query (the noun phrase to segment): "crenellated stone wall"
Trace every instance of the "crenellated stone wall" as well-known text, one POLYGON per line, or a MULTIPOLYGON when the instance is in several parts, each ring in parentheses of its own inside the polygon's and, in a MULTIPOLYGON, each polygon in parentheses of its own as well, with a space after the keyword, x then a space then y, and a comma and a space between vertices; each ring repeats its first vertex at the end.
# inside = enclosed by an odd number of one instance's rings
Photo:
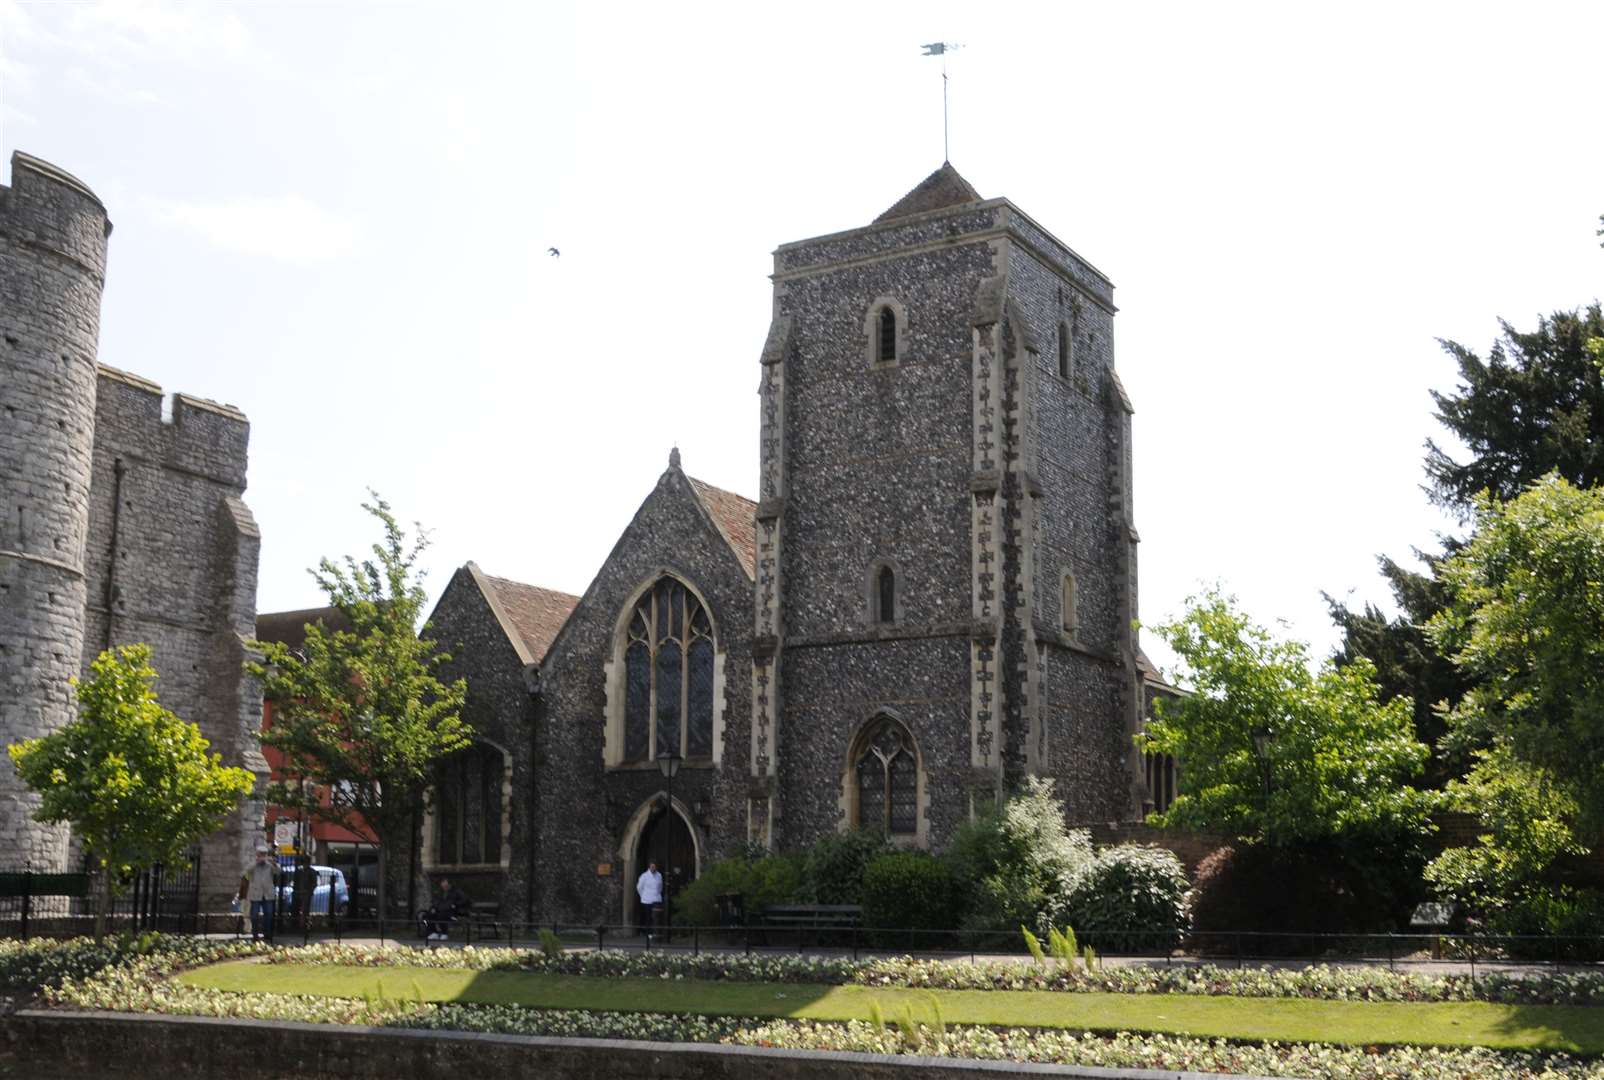
MULTIPOLYGON (((0 743, 56 731, 76 714, 69 681, 83 673, 102 649, 139 641, 151 644, 162 705, 200 727, 224 760, 267 774, 255 738, 261 719, 260 693, 242 673, 243 641, 254 633, 259 532, 243 500, 249 425, 237 408, 174 394, 166 417, 160 386, 97 363, 99 309, 110 224, 100 202, 85 185, 47 163, 18 152, 12 159, 12 187, 0 189, 0 625, 0 743)), ((7 766, 0 768, 0 866, 66 869, 74 859, 65 830, 31 821, 36 801, 7 766)), ((252 801, 203 847, 203 901, 220 902, 229 895, 261 829, 262 806, 252 801)))

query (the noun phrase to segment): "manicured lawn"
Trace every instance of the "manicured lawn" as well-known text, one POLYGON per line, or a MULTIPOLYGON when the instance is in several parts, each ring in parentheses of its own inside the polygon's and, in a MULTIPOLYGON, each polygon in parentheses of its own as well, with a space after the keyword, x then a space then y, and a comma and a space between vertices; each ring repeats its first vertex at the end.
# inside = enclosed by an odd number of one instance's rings
POLYGON ((1399 1003, 1035 991, 939 990, 566 976, 520 972, 266 964, 239 960, 193 971, 178 977, 192 985, 224 990, 357 998, 366 996, 604 1011, 643 1011, 838 1021, 871 1019, 871 1002, 879 1001, 888 1023, 909 1004, 917 1020, 932 1023, 936 1003, 947 1024, 1164 1032, 1205 1037, 1369 1045, 1402 1043, 1563 1051, 1594 1055, 1604 1053, 1604 1007, 1462 1003, 1399 1003))

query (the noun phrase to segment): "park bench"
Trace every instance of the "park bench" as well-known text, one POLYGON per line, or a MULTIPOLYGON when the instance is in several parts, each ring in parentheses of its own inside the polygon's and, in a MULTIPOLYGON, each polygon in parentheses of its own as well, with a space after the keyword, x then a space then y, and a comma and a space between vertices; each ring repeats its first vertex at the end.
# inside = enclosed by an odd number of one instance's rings
POLYGON ((763 925, 777 929, 819 930, 853 929, 862 926, 862 907, 857 905, 790 904, 768 906, 762 910, 763 925))

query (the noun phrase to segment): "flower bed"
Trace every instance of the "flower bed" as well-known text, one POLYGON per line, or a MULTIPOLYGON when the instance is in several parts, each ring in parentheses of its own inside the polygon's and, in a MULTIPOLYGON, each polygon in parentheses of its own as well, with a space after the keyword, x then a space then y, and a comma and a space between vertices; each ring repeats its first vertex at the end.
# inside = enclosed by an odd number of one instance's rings
POLYGON ((441 968, 514 969, 600 977, 634 976, 779 983, 846 984, 941 989, 1049 990, 1071 992, 1163 993, 1381 1001, 1484 1001, 1508 1004, 1604 1005, 1604 971, 1523 975, 1432 975, 1371 968, 1317 966, 1300 969, 1163 965, 1086 969, 1082 966, 924 960, 904 957, 863 960, 795 956, 604 951, 572 952, 553 960, 537 952, 479 948, 447 949, 374 948, 358 945, 320 945, 274 950, 265 957, 268 962, 441 968))
MULTIPOLYGON (((503 950, 376 950, 350 946, 274 949, 242 943, 193 942, 118 953, 91 972, 65 974, 42 992, 50 1003, 77 1008, 532 1035, 730 1043, 741 1045, 1176 1070, 1183 1069, 1349 1080, 1393 1080, 1403 1076, 1433 1080, 1473 1076, 1502 1080, 1604 1080, 1604 1063, 1564 1055, 1409 1047, 1366 1048, 1311 1044, 1249 1043, 1160 1035, 1088 1035, 1033 1029, 1004 1030, 892 1019, 890 1023, 757 1022, 733 1017, 555 1010, 429 1003, 406 996, 352 999, 233 993, 185 986, 167 978, 176 971, 198 964, 258 955, 269 962, 361 963, 374 966, 565 968, 585 962, 580 955, 549 963, 537 954, 509 954, 503 950)), ((782 958, 632 956, 626 966, 616 954, 600 954, 608 972, 674 978, 691 977, 680 961, 719 961, 717 978, 750 977, 759 969, 793 975, 790 982, 821 981, 813 960, 782 958)), ((1389 974, 1311 969, 1306 972, 1216 972, 1180 993, 1221 993, 1225 976, 1307 976, 1306 985, 1346 994, 1352 977, 1389 974)), ((927 963, 903 960, 854 965, 849 981, 908 980, 884 985, 928 985, 927 963)), ((1050 978, 1043 972, 1020 968, 1018 978, 1050 978)), ((91 958, 109 954, 84 952, 78 958, 87 968, 91 958)), ((1090 977, 1155 968, 1077 974, 1090 977)), ((1418 1000, 1459 1000, 1442 995, 1418 1000)), ((1425 976, 1391 976, 1427 981, 1425 976)), ((1414 1000, 1401 994, 1388 1000, 1414 1000)))

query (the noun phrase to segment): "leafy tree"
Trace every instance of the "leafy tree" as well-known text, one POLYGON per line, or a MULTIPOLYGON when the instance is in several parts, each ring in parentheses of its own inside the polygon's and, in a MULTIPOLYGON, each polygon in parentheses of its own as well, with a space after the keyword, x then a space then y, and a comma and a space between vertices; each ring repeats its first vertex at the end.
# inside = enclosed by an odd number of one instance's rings
POLYGON ((282 752, 287 780, 272 784, 268 798, 281 805, 298 805, 380 845, 379 905, 386 912, 387 853, 412 839, 417 810, 428 796, 438 762, 470 744, 471 730, 460 716, 466 683, 443 684, 435 672, 449 658, 417 629, 426 597, 414 564, 428 543, 422 531, 410 547, 388 504, 376 494, 362 507, 380 522, 384 537, 372 546, 372 558, 359 562, 348 555, 338 564, 326 558, 311 573, 332 604, 349 620, 350 630, 330 630, 318 622, 309 624, 299 653, 282 643, 252 642, 263 660, 246 664, 274 705, 273 721, 261 740, 282 752), (330 793, 327 800, 303 800, 300 789, 303 778, 330 793))
POLYGON ((1584 823, 1595 833, 1604 823, 1604 574, 1604 490, 1579 488, 1552 474, 1507 503, 1487 494, 1476 501, 1475 536, 1442 569, 1454 596, 1451 606, 1431 621, 1432 637, 1475 685, 1449 713, 1450 740, 1467 747, 1507 748, 1514 759, 1546 772, 1575 799, 1584 823))
MULTIPOLYGON (((1465 691, 1468 682, 1450 660, 1439 651, 1425 628, 1430 619, 1448 605, 1449 594, 1436 569, 1447 554, 1434 555, 1416 550, 1415 555, 1427 565, 1426 573, 1414 571, 1383 555, 1377 559, 1382 574, 1388 583, 1401 614, 1391 619, 1372 603, 1356 612, 1328 594, 1323 594, 1333 621, 1343 632, 1343 641, 1331 657, 1338 666, 1347 666, 1362 658, 1372 664, 1381 702, 1407 697, 1412 703, 1415 738, 1429 747, 1436 747, 1446 730, 1444 703, 1453 704, 1465 691)), ((1418 781, 1420 787, 1440 788, 1451 778, 1462 774, 1467 763, 1453 755, 1432 755, 1418 781)), ((1457 541, 1446 542, 1448 554, 1458 547, 1457 541)))
POLYGON ((1492 345, 1486 360, 1458 342, 1440 342, 1458 365, 1461 383, 1452 393, 1433 392, 1437 419, 1470 450, 1470 459, 1460 463, 1433 440, 1428 440, 1426 466, 1431 495, 1435 502, 1463 515, 1474 509, 1476 496, 1485 489, 1506 502, 1544 475, 1554 471, 1577 485, 1593 487, 1604 480, 1604 379, 1592 343, 1604 337, 1604 312, 1597 301, 1586 308, 1539 318, 1536 330, 1522 333, 1501 319, 1502 337, 1492 345))
POLYGON ((109 905, 127 871, 177 859, 189 845, 217 829, 256 783, 250 771, 223 765, 195 724, 180 719, 159 704, 153 685, 156 678, 149 645, 137 644, 101 653, 92 664, 88 682, 73 681, 79 702, 79 716, 55 733, 8 746, 8 752, 23 782, 43 797, 35 818, 42 822, 69 823, 100 872, 101 902, 96 911, 95 934, 102 937, 109 905))
POLYGON ((1234 599, 1213 591, 1190 600, 1182 618, 1154 629, 1180 657, 1190 694, 1156 702, 1156 717, 1137 741, 1145 752, 1171 754, 1184 763, 1178 797, 1168 810, 1148 819, 1159 826, 1218 832, 1284 847, 1333 840, 1353 845, 1419 837, 1428 832, 1432 796, 1406 785, 1421 769, 1429 750, 1413 736, 1412 702, 1404 696, 1382 703, 1371 663, 1360 656, 1344 666, 1328 662, 1314 673, 1304 644, 1278 640, 1237 610, 1234 599), (1254 733, 1268 733, 1263 763, 1257 755, 1254 733))
POLYGON ((1472 846, 1448 848, 1425 868, 1425 877, 1441 895, 1461 902, 1480 914, 1495 914, 1526 903, 1552 885, 1555 866, 1562 858, 1585 853, 1573 830, 1578 804, 1546 771, 1516 759, 1506 745, 1477 752, 1477 764, 1465 778, 1450 785, 1449 795, 1455 808, 1476 814, 1484 831, 1472 846))

